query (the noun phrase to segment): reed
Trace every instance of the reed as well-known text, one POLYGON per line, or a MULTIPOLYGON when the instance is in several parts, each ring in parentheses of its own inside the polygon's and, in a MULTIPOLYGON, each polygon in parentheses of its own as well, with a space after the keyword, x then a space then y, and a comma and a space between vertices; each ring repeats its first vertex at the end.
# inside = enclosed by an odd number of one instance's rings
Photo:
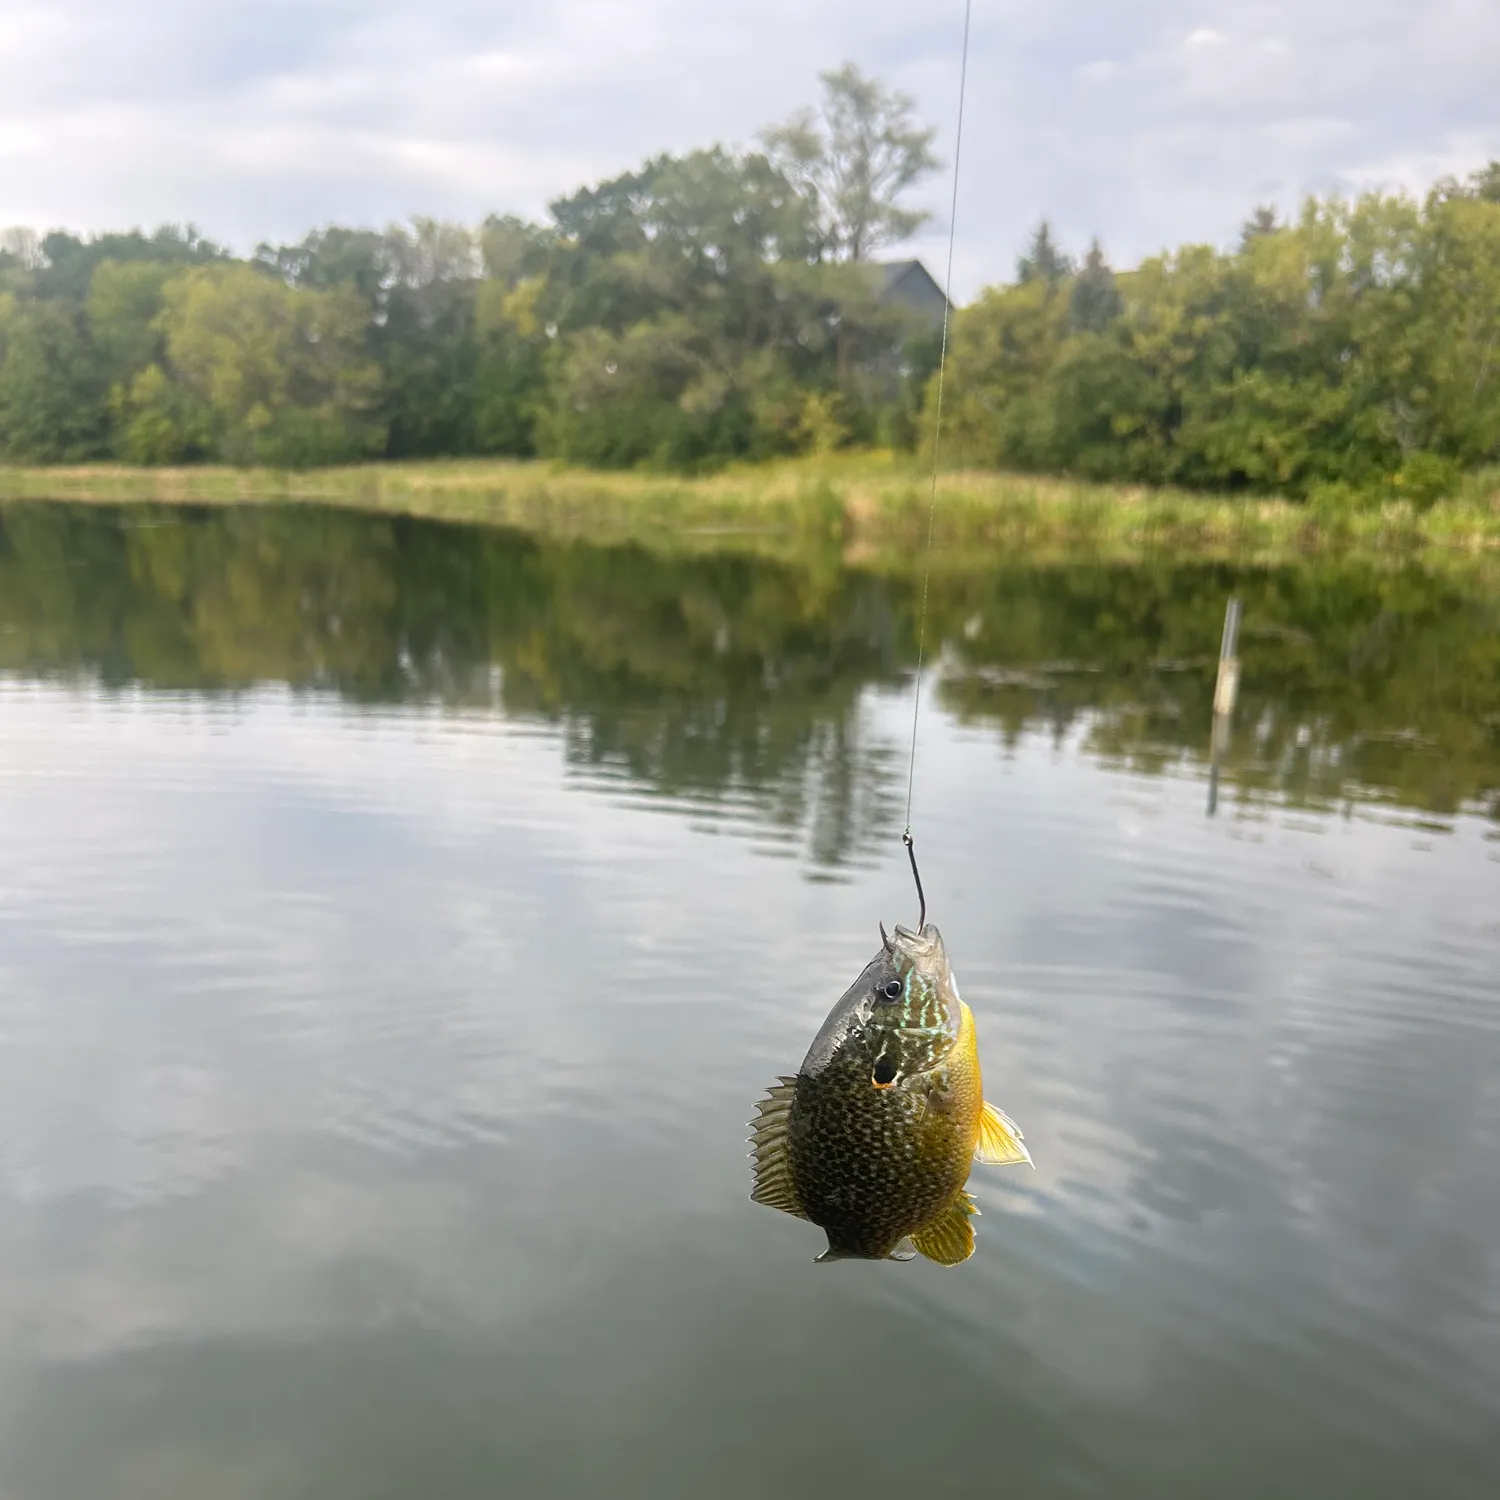
MULTIPOLYGON (((216 467, 149 469, 102 465, 0 469, 0 498, 200 505, 318 504, 508 526, 546 533, 715 546, 732 537, 762 547, 831 545, 869 557, 918 547, 926 539, 931 479, 911 456, 875 453, 737 466, 703 477, 585 471, 539 462, 472 460, 374 464, 296 472, 216 467)), ((1459 494, 1423 509, 1401 500, 1358 506, 1333 506, 991 472, 947 471, 938 481, 933 540, 940 553, 994 547, 1041 553, 1082 549, 1115 555, 1160 552, 1256 559, 1320 551, 1483 552, 1500 547, 1500 469, 1469 476, 1459 494)))

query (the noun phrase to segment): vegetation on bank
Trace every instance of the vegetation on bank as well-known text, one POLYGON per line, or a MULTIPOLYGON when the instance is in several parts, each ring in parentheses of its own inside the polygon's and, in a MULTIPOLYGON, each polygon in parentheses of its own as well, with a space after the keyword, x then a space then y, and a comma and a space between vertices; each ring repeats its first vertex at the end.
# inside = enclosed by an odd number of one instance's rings
MULTIPOLYGON (((929 430, 938 339, 930 318, 892 298, 875 256, 909 236, 922 220, 902 197, 940 164, 909 100, 849 67, 824 76, 824 104, 764 133, 759 151, 714 148, 668 156, 552 203, 547 224, 493 215, 477 228, 422 219, 381 231, 332 225, 240 260, 186 228, 81 237, 13 230, 0 234, 0 463, 237 464, 298 469, 382 459, 541 458, 580 467, 701 475, 729 465, 880 447, 919 453, 929 430)), ((953 456, 972 467, 1295 499, 1349 527, 1385 529, 1395 503, 1419 512, 1473 487, 1464 477, 1500 462, 1500 162, 1462 182, 1440 181, 1421 204, 1399 194, 1310 200, 1293 224, 1258 209, 1233 250, 1190 245, 1117 274, 1096 243, 1078 265, 1040 228, 1007 284, 957 312, 947 381, 953 456)))
POLYGON ((373 464, 295 471, 198 466, 166 469, 93 466, 0 469, 0 498, 189 504, 310 503, 521 527, 538 534, 650 539, 674 538, 698 548, 730 532, 758 547, 830 545, 858 551, 924 548, 929 522, 940 555, 974 545, 1136 553, 1146 549, 1250 559, 1314 551, 1487 551, 1500 547, 1500 468, 1469 475, 1458 495, 1423 507, 1401 499, 1362 509, 1255 496, 1207 496, 1171 489, 961 470, 941 474, 934 504, 930 471, 918 456, 887 452, 728 466, 714 474, 694 477, 582 470, 542 462, 466 461, 373 464))

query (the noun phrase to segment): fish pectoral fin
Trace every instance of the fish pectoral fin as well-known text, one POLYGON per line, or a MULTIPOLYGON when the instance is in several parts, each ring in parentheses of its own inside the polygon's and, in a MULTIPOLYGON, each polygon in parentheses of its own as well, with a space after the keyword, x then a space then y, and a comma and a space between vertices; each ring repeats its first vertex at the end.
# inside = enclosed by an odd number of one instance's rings
POLYGON ((975 1238, 970 1218, 978 1212, 976 1204, 967 1191, 960 1191, 956 1199, 940 1217, 920 1232, 911 1236, 912 1243, 923 1256, 939 1264, 947 1266, 957 1265, 968 1259, 973 1253, 975 1238))
POLYGON ((796 1078, 781 1077, 767 1092, 767 1097, 757 1102, 758 1117, 752 1125, 753 1200, 802 1219, 809 1218, 798 1199, 791 1173, 787 1147, 787 1130, 796 1083, 796 1078))
POLYGON ((987 1101, 982 1108, 979 1132, 974 1152, 974 1159, 983 1164, 1000 1165, 1025 1163, 1034 1166, 1029 1152, 1023 1142, 1022 1132, 1013 1120, 987 1101))

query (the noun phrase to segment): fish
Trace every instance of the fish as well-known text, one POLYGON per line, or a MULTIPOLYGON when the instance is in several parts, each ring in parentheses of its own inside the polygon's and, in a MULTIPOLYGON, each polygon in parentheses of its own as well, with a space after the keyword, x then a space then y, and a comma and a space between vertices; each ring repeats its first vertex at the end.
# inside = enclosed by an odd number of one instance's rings
POLYGON ((966 1188, 972 1163, 1035 1165, 1017 1124, 983 1097, 974 1017, 959 992, 941 935, 924 913, 915 932, 898 924, 890 936, 881 925, 881 948, 825 1018, 795 1076, 781 1076, 758 1103, 752 1124, 752 1200, 822 1228, 828 1245, 815 1259, 818 1263, 849 1259, 912 1261, 915 1252, 945 1267, 960 1264, 973 1254, 976 1202, 966 1188))

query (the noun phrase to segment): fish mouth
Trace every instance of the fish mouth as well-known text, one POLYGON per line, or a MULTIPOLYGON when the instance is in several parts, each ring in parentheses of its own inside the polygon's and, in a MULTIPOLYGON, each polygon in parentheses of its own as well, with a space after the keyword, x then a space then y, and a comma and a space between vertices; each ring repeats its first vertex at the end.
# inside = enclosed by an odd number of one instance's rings
POLYGON ((938 929, 929 921, 917 933, 901 924, 895 924, 893 936, 887 934, 881 925, 882 940, 887 951, 894 956, 898 948, 904 953, 913 958, 924 956, 942 948, 942 941, 938 929))

